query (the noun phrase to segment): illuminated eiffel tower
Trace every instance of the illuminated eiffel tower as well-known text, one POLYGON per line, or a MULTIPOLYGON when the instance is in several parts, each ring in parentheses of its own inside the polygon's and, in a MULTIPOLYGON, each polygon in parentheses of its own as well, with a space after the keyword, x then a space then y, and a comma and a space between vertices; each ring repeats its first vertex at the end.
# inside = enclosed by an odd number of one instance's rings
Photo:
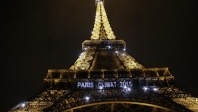
POLYGON ((154 112, 185 112, 198 111, 198 99, 185 92, 180 90, 174 86, 174 76, 172 76, 167 68, 145 68, 126 52, 126 44, 124 40, 117 40, 110 26, 105 10, 103 0, 96 0, 96 16, 93 30, 90 40, 85 40, 82 44, 82 53, 73 65, 68 69, 49 69, 46 77, 44 81, 46 85, 44 89, 40 93, 26 101, 19 104, 9 111, 23 111, 34 112, 38 111, 45 112, 58 112, 62 111, 67 112, 97 112, 95 111, 104 112, 154 112))

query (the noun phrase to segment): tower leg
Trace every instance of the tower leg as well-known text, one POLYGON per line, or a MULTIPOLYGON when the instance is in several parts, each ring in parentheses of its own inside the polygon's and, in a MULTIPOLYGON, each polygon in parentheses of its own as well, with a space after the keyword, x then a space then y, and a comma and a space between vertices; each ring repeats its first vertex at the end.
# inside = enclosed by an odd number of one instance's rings
POLYGON ((154 108, 153 107, 152 112, 156 112, 156 110, 158 109, 154 108))
POLYGON ((111 112, 114 112, 114 103, 111 103, 111 112))

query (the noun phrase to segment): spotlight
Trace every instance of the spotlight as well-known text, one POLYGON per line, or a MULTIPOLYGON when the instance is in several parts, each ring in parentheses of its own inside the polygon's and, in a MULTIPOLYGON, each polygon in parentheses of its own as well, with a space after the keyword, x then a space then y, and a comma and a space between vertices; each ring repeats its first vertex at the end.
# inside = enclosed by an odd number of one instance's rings
POLYGON ((22 103, 21 106, 22 107, 24 108, 26 105, 25 103, 22 103))
POLYGON ((108 50, 109 49, 113 48, 111 46, 107 46, 108 50))
POLYGON ((87 101, 91 100, 90 99, 90 97, 86 96, 85 99, 87 101))
POLYGON ((127 91, 131 91, 131 88, 127 88, 127 91))
POLYGON ((158 88, 153 88, 153 91, 156 91, 154 92, 158 91, 158 88))
POLYGON ((103 89, 103 86, 100 86, 99 89, 103 89))
POLYGON ((143 90, 146 91, 148 90, 148 87, 143 87, 143 90))

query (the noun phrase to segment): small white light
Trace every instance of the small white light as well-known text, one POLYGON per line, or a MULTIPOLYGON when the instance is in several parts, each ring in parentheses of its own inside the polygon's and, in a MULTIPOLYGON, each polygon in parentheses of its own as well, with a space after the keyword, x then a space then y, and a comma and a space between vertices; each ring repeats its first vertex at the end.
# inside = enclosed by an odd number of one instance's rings
POLYGON ((22 103, 21 106, 22 107, 24 108, 26 105, 25 103, 22 103))
POLYGON ((127 88, 127 91, 131 91, 131 88, 127 88))
POLYGON ((124 52, 122 55, 123 56, 125 56, 124 52))
POLYGON ((148 90, 148 87, 143 87, 143 90, 146 91, 148 90))
POLYGON ((127 86, 122 87, 125 89, 127 89, 127 86))
POLYGON ((100 85, 99 89, 103 89, 102 85, 101 87, 100 85))
POLYGON ((107 46, 109 50, 110 48, 111 50, 111 46, 107 46))
POLYGON ((87 101, 91 98, 87 96, 85 98, 86 102, 87 101))
POLYGON ((158 91, 158 88, 153 88, 153 91, 158 91))
POLYGON ((79 56, 80 58, 82 56, 82 52, 79 56))
POLYGON ((126 51, 125 47, 123 50, 124 51, 126 51))
POLYGON ((118 52, 120 51, 115 51, 116 54, 120 53, 118 52))

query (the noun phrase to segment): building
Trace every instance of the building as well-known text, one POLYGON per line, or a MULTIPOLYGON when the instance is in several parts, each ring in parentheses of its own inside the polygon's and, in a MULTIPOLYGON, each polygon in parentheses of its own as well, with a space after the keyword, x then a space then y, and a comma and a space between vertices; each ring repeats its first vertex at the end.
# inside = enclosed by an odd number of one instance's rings
POLYGON ((85 40, 82 44, 82 53, 73 65, 68 69, 49 69, 44 81, 46 85, 45 89, 39 94, 25 102, 19 104, 10 111, 42 111, 46 112, 53 111, 57 112, 62 111, 70 112, 77 111, 109 111, 113 112, 118 111, 134 111, 140 112, 144 111, 153 112, 175 111, 182 112, 198 111, 198 98, 192 97, 189 93, 179 90, 174 84, 174 76, 169 72, 168 68, 146 68, 137 61, 130 55, 126 52, 126 44, 124 40, 117 40, 110 26, 104 7, 103 0, 96 0, 96 16, 93 31, 90 40, 85 40))

